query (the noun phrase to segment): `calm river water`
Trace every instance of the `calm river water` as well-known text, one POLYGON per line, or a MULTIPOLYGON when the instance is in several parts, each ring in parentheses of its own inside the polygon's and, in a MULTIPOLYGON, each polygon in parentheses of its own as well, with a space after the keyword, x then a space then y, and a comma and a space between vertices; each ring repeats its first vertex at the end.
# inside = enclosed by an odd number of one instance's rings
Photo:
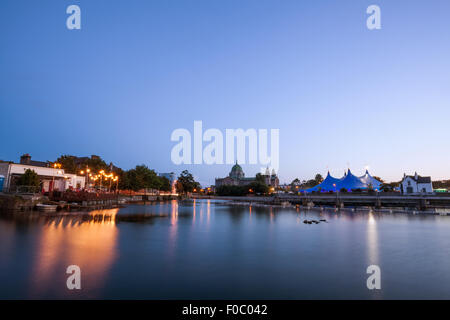
POLYGON ((450 299, 450 217, 406 214, 384 214, 368 212, 300 211, 293 209, 228 205, 219 201, 198 200, 190 202, 172 202, 150 205, 131 205, 125 208, 97 211, 91 214, 123 215, 147 213, 155 217, 142 221, 118 222, 89 222, 77 217, 45 218, 15 217, 0 216, 0 299, 40 298, 75 299, 85 298, 128 299, 379 299, 450 299), (78 265, 81 269, 81 290, 68 290, 66 268, 70 265, 78 265), (368 290, 366 284, 368 276, 366 270, 369 265, 378 265, 381 270, 381 290, 368 290), (308 225, 303 223, 303 219, 327 219, 326 223, 308 225))

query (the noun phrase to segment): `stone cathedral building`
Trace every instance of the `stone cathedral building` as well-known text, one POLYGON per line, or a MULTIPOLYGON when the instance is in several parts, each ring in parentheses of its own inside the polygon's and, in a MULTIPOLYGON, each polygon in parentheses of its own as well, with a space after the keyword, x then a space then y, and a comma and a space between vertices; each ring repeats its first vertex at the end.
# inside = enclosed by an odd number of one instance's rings
MULTIPOLYGON (((225 185, 229 185, 240 186, 247 185, 251 183, 256 182, 256 177, 245 177, 244 171, 240 165, 236 161, 236 164, 232 168, 228 176, 224 178, 215 178, 215 188, 225 185)), ((270 186, 275 188, 279 186, 279 180, 274 170, 273 169, 271 174, 267 167, 265 174, 263 174, 265 181, 266 185, 270 186)))

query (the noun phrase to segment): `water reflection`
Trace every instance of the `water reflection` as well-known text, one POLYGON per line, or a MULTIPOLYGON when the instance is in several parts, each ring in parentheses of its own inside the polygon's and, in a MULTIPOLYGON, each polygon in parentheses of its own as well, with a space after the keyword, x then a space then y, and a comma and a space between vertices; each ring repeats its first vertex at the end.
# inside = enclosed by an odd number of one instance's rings
POLYGON ((378 246, 378 240, 377 223, 376 219, 372 210, 368 212, 367 225, 367 245, 368 259, 368 263, 371 264, 378 265, 379 263, 378 246))
POLYGON ((64 281, 66 268, 70 265, 78 265, 83 275, 83 286, 94 296, 99 293, 93 289, 102 287, 109 270, 117 255, 116 250, 118 231, 115 225, 114 218, 119 209, 93 211, 89 214, 96 219, 86 219, 85 217, 63 216, 50 217, 44 221, 44 225, 36 239, 34 257, 31 268, 30 289, 29 288, 30 297, 44 297, 50 293, 59 292, 63 294, 67 289, 60 280, 64 281))
POLYGON ((170 205, 171 207, 171 222, 172 226, 176 226, 178 218, 178 202, 176 200, 172 200, 170 205))
POLYGON ((272 225, 273 223, 274 217, 273 208, 274 207, 270 207, 270 221, 272 225))
POLYGON ((272 299, 300 298, 359 299, 388 298, 448 298, 450 254, 445 244, 450 243, 450 217, 421 216, 402 214, 387 214, 353 209, 337 210, 332 209, 310 210, 253 205, 231 205, 223 202, 197 200, 164 202, 145 205, 131 205, 120 209, 58 214, 51 216, 23 214, 8 218, 0 216, 0 298, 69 298, 144 299, 148 298, 169 299, 179 298, 192 299, 257 298, 272 299), (66 267, 72 264, 80 265, 82 272, 82 292, 69 292, 66 288, 66 267), (382 292, 369 291, 366 287, 366 267, 372 264, 379 265, 382 270, 382 292), (326 220, 317 224, 304 224, 303 219, 326 220))
MULTIPOLYGON (((171 207, 170 212, 170 220, 169 241, 168 254, 170 258, 174 258, 175 256, 175 252, 177 239, 178 221, 178 203, 176 200, 172 200, 170 204, 171 207)), ((194 212, 195 210, 195 200, 194 202, 194 212)))
POLYGON ((239 206, 231 206, 225 210, 228 212, 231 222, 236 225, 240 224, 241 220, 243 219, 246 214, 246 208, 245 206, 241 206, 237 205, 239 206))
POLYGON ((211 210, 210 205, 210 200, 207 200, 207 225, 209 226, 211 210))

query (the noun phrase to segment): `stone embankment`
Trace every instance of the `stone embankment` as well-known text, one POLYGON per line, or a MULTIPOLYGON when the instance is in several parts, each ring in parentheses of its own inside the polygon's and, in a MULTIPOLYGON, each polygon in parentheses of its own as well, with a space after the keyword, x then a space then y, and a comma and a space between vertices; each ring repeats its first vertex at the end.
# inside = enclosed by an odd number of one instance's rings
POLYGON ((0 210, 5 211, 28 211, 33 209, 37 204, 41 204, 50 200, 46 197, 38 194, 23 195, 7 194, 0 194, 0 210))

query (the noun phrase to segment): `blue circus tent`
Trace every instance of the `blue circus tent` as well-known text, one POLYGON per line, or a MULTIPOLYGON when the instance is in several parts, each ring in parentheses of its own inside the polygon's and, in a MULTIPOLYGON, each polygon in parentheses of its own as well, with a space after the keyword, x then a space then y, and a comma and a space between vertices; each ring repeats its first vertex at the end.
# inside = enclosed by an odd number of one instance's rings
POLYGON ((329 171, 325 179, 318 185, 312 188, 305 190, 306 192, 319 191, 319 190, 324 191, 333 191, 338 190, 338 185, 341 181, 341 179, 335 178, 331 176, 331 175, 329 171))
POLYGON ((323 182, 316 186, 309 189, 303 191, 308 192, 320 191, 324 192, 335 191, 339 191, 344 188, 349 191, 357 189, 368 189, 371 185, 374 190, 380 190, 381 182, 372 177, 366 169, 366 174, 361 177, 354 176, 349 169, 344 175, 343 177, 339 179, 331 176, 329 172, 323 182))
POLYGON ((364 182, 367 186, 372 185, 372 188, 376 190, 380 190, 382 183, 382 182, 376 179, 369 174, 368 170, 366 170, 366 172, 364 176, 360 177, 360 180, 364 182))
POLYGON ((339 186, 339 190, 344 188, 350 191, 353 189, 363 189, 368 188, 368 185, 361 181, 359 177, 357 177, 351 173, 350 169, 349 169, 347 174, 345 177, 341 182, 339 186))

